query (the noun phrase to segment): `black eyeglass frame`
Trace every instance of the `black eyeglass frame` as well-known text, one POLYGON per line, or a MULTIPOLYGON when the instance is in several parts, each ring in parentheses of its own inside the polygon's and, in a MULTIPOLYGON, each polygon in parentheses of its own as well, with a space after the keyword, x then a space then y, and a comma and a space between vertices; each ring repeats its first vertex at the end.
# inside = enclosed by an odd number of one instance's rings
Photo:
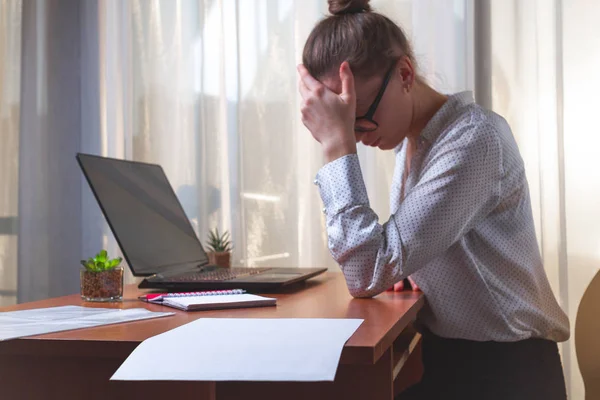
POLYGON ((382 84, 376 97, 366 113, 362 116, 356 118, 355 122, 362 120, 365 120, 375 125, 372 129, 370 128, 357 127, 355 123, 355 133, 356 132, 363 133, 376 131, 379 126, 377 122, 373 118, 379 104, 385 92, 387 86, 390 80, 395 67, 396 63, 394 62, 386 73, 382 84))

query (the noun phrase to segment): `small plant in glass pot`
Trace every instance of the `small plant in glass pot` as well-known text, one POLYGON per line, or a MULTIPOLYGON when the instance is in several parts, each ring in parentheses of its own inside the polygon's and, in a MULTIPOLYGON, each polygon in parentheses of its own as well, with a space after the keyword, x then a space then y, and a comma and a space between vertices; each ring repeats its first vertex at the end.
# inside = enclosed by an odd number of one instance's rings
POLYGON ((231 252, 232 248, 229 234, 226 230, 223 234, 219 233, 218 229, 209 232, 207 246, 208 249, 209 263, 215 265, 223 267, 231 267, 231 252))
POLYGON ((120 265, 122 261, 121 257, 110 259, 106 250, 102 250, 94 257, 87 260, 82 260, 81 263, 84 268, 80 271, 81 289, 81 296, 83 300, 88 301, 100 302, 121 301, 123 297, 123 269, 120 265))

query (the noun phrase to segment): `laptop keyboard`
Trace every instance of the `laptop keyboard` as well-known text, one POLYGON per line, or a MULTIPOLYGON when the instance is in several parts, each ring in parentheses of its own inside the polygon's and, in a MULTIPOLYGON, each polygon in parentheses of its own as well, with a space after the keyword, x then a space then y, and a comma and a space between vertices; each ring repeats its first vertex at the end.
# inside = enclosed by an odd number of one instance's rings
POLYGON ((254 275, 261 273, 270 269, 271 268, 238 268, 232 267, 230 268, 219 268, 212 271, 200 271, 174 277, 166 278, 162 279, 162 282, 191 282, 214 281, 224 281, 236 278, 254 275))

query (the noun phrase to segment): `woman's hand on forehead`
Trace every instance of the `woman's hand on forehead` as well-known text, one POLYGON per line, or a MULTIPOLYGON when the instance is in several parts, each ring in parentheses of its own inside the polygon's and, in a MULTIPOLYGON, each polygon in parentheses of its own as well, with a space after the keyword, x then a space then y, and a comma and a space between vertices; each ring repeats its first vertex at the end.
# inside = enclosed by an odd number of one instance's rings
POLYGON ((354 124, 356 112, 356 94, 354 84, 354 78, 348 63, 344 62, 340 67, 341 93, 337 94, 328 88, 311 75, 304 65, 298 65, 298 71, 300 75, 299 89, 303 100, 301 109, 302 121, 317 141, 322 144, 326 160, 332 161, 345 155, 356 153, 356 139, 354 133, 354 124))

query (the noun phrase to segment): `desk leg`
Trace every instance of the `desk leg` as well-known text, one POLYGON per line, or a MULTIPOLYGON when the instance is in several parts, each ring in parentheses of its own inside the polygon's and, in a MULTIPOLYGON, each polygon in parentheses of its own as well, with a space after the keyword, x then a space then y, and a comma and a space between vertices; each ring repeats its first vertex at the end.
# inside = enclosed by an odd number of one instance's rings
POLYGON ((418 341, 414 349, 410 353, 407 359, 402 365, 400 370, 394 381, 394 395, 396 396, 405 390, 421 381, 423 373, 422 356, 422 341, 418 337, 418 341))
POLYGON ((330 399, 391 400, 393 396, 393 389, 392 350, 390 349, 373 365, 340 365, 334 382, 303 383, 295 382, 218 382, 216 388, 216 400, 223 400, 243 399, 279 400, 283 399, 290 400, 321 400, 330 399))

